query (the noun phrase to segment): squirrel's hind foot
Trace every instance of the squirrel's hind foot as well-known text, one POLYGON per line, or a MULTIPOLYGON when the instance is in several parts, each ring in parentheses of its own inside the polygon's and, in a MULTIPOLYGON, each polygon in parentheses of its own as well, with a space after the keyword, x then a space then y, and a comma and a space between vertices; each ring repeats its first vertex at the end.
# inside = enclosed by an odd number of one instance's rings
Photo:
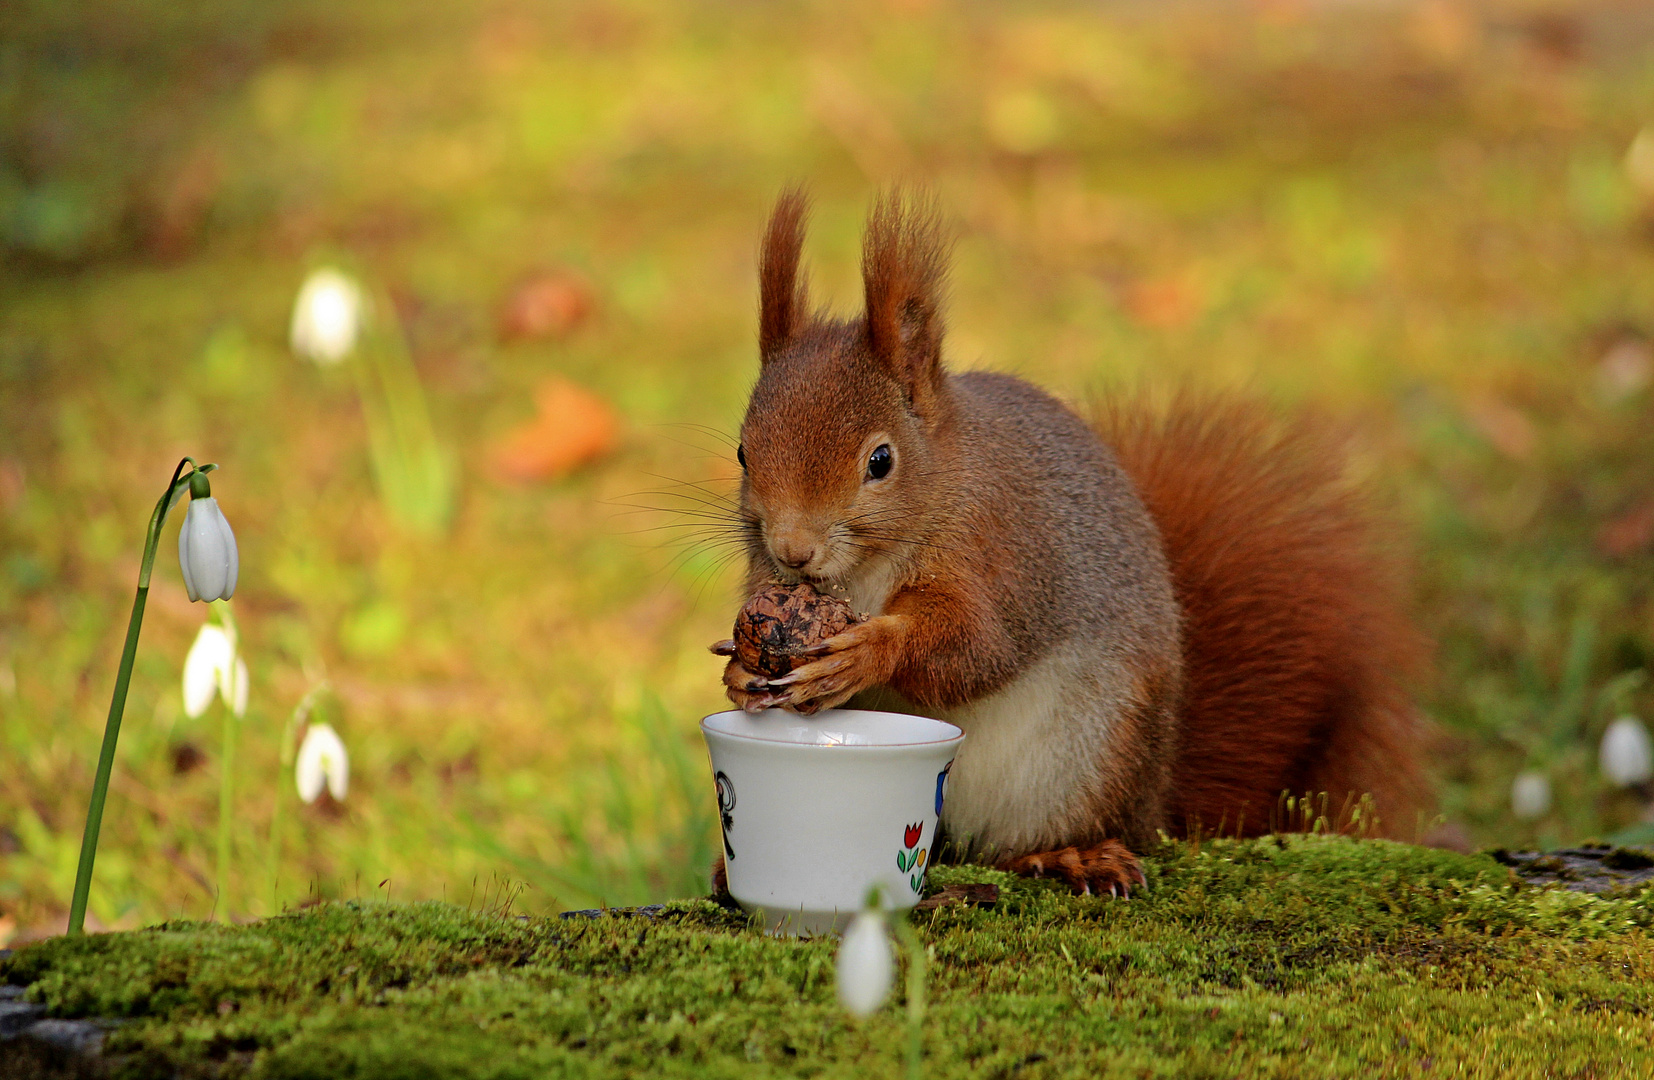
POLYGON ((1107 840, 1085 847, 1069 847, 1017 857, 1001 863, 999 868, 1024 876, 1062 878, 1077 895, 1107 895, 1129 899, 1131 886, 1147 884, 1139 859, 1118 840, 1107 840))
POLYGON ((724 855, 720 853, 715 857, 710 870, 710 886, 712 899, 721 903, 728 901, 733 901, 728 886, 727 873, 724 855))

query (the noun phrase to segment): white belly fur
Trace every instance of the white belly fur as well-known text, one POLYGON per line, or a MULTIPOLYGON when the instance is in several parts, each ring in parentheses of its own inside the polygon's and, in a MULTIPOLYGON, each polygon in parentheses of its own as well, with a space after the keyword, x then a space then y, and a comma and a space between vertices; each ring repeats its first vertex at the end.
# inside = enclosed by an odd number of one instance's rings
MULTIPOLYGON (((950 772, 942 821, 957 855, 987 860, 1046 850, 1071 842, 1076 835, 1090 831, 1098 773, 1118 710, 1130 702, 1130 681, 1099 647, 1071 646, 1052 652, 999 692, 955 708, 928 712, 960 727, 968 734, 950 772)), ((849 707, 924 713, 886 686, 857 695, 849 707)))
MULTIPOLYGON (((942 820, 951 843, 964 850, 959 853, 986 859, 1049 850, 1086 828, 1092 798, 1099 784, 1098 771, 1119 710, 1132 703, 1133 682, 1104 646, 1094 641, 1070 643, 1054 650, 997 693, 949 710, 919 710, 889 687, 877 687, 856 696, 847 706, 932 715, 957 725, 968 734, 950 771, 942 820)), ((857 611, 880 615, 896 582, 897 568, 884 558, 865 562, 847 585, 848 598, 857 611)))
POLYGON ((1064 647, 1044 658, 1009 685, 987 697, 944 712, 942 717, 968 733, 949 777, 943 820, 950 839, 975 856, 988 858, 1048 850, 1087 828, 1098 780, 1098 763, 1102 761, 1127 682, 1095 648, 1064 647))

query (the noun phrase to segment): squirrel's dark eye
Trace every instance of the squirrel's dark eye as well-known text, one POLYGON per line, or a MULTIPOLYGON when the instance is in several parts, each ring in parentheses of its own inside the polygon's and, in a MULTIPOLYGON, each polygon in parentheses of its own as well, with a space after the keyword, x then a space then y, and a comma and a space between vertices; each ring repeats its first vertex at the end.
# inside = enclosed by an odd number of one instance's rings
POLYGON ((868 461, 867 472, 868 478, 874 480, 884 479, 890 472, 893 464, 892 451, 888 444, 881 444, 871 454, 868 461))
POLYGON ((744 446, 738 445, 737 452, 737 459, 740 466, 744 471, 747 466, 747 461, 744 452, 744 446))

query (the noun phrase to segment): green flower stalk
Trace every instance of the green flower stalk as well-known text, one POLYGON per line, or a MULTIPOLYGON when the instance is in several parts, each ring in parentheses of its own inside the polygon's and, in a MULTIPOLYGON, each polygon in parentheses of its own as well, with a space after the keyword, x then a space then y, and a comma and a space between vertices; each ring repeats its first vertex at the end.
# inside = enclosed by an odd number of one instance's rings
POLYGON ((215 868, 218 920, 226 922, 230 921, 229 886, 229 867, 231 855, 231 823, 233 800, 235 754, 239 719, 231 709, 225 708, 223 720, 223 737, 220 768, 220 810, 217 839, 215 868))
POLYGON ((330 690, 329 683, 322 681, 311 686, 289 715, 282 733, 280 747, 280 767, 272 811, 267 857, 267 875, 273 912, 279 910, 279 898, 278 894, 282 820, 285 787, 282 781, 294 768, 298 750, 297 735, 299 730, 309 725, 310 718, 322 696, 330 690))
POLYGON ((875 885, 870 889, 862 910, 854 916, 843 935, 837 959, 837 993, 841 1006, 859 1019, 867 1019, 880 1009, 888 996, 894 976, 894 961, 889 938, 892 931, 908 956, 906 980, 909 1041, 907 1052, 907 1072, 909 1080, 921 1080, 923 1073, 923 1025, 926 1008, 927 956, 925 946, 903 916, 891 921, 884 907, 882 887, 875 885))
POLYGON ((907 1054, 907 1069, 909 1080, 921 1080, 923 1073, 923 1028, 926 1009, 926 988, 928 973, 928 959, 925 946, 907 920, 902 918, 894 923, 893 930, 908 956, 906 979, 909 1044, 907 1054))
POLYGON ((180 543, 180 559, 192 600, 230 599, 236 584, 238 561, 233 534, 212 496, 206 475, 218 467, 213 464, 197 465, 191 457, 182 458, 153 511, 148 527, 135 597, 106 724, 83 837, 68 924, 69 934, 83 934, 86 909, 103 813, 156 552, 166 515, 187 489, 193 497, 180 543), (196 536, 203 538, 199 543, 190 535, 192 525, 196 536))
POLYGON ((452 454, 437 437, 423 389, 393 304, 384 295, 375 295, 342 271, 325 267, 312 273, 300 288, 291 318, 290 341, 294 353, 322 367, 333 367, 354 356, 348 367, 356 382, 368 435, 370 459, 379 494, 396 523, 415 534, 438 535, 447 527, 455 505, 456 471, 452 454))
POLYGON ((249 692, 249 680, 246 662, 239 654, 239 635, 234 619, 227 606, 216 607, 221 624, 206 623, 202 626, 185 662, 183 682, 184 709, 187 716, 197 718, 205 714, 215 696, 224 701, 223 738, 220 766, 220 808, 217 847, 216 876, 217 910, 221 919, 229 920, 229 876, 235 759, 240 717, 245 715, 249 692))

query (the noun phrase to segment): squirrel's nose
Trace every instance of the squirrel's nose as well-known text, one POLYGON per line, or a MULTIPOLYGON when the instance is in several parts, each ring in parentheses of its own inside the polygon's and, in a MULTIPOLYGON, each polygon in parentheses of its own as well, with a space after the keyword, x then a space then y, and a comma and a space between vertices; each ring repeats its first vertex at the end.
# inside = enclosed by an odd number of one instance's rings
POLYGON ((778 561, 790 569, 799 570, 807 566, 814 560, 816 553, 816 545, 809 539, 794 532, 789 531, 772 536, 770 547, 773 554, 778 561))

